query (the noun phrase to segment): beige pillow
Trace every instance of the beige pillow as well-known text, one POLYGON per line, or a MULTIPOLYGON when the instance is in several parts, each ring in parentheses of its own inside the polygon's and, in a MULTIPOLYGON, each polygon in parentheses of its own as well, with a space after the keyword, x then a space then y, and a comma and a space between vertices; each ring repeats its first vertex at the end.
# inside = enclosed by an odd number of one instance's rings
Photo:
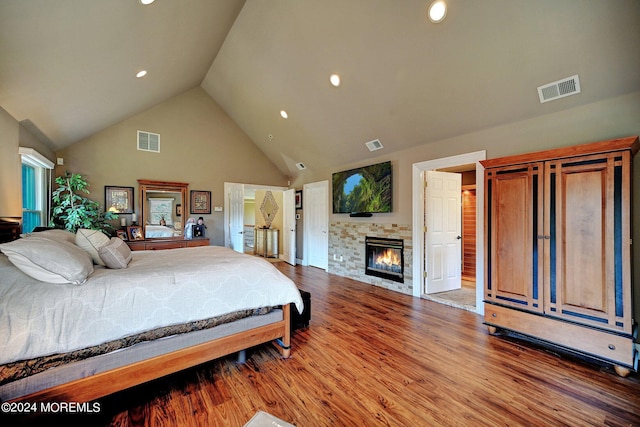
POLYGON ((106 266, 113 269, 121 269, 127 267, 132 258, 132 254, 129 247, 121 238, 113 237, 108 245, 102 247, 99 251, 99 255, 106 266))
POLYGON ((79 229, 76 234, 75 239, 75 244, 89 253, 94 263, 95 264, 104 266, 104 264, 100 257, 98 252, 100 248, 109 244, 110 238, 100 231, 87 229, 79 229))
POLYGON ((73 244, 35 236, 23 239, 19 239, 8 243, 0 244, 0 251, 6 255, 12 264, 26 274, 40 281, 51 283, 61 283, 82 284, 93 271, 93 264, 91 258, 85 251, 73 244))
POLYGON ((67 230, 61 229, 49 229, 41 231, 37 232, 34 232, 23 235, 23 237, 42 237, 47 238, 51 240, 57 241, 61 241, 70 243, 75 244, 76 236, 74 233, 67 230))

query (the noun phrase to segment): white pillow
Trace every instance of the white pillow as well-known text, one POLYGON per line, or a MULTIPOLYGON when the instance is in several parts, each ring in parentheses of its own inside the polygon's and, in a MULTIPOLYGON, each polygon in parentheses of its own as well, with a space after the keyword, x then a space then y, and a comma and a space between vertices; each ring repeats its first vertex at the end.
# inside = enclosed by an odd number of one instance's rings
POLYGON ((93 272, 93 264, 91 258, 85 251, 73 244, 65 242, 56 241, 46 238, 32 236, 25 239, 19 239, 8 243, 0 244, 0 251, 6 255, 11 263, 27 275, 41 281, 51 283, 69 283, 78 285, 84 283, 89 275, 93 272))
POLYGON ((89 253, 94 263, 95 264, 104 266, 105 265, 99 254, 99 249, 109 244, 110 238, 100 231, 88 229, 78 229, 75 236, 75 244, 89 253))
POLYGON ((126 268, 133 257, 129 247, 121 238, 113 237, 108 245, 104 246, 99 250, 99 254, 107 268, 117 269, 126 268))

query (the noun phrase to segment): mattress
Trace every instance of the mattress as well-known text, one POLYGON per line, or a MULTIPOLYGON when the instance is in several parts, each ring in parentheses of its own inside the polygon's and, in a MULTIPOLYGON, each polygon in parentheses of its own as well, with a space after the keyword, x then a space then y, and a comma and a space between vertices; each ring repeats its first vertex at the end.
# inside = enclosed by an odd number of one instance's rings
POLYGON ((296 285, 264 259, 238 253, 224 247, 207 246, 157 251, 134 251, 128 268, 120 269, 97 268, 82 285, 44 283, 31 278, 13 266, 4 255, 0 255, 0 334, 0 364, 78 350, 170 325, 177 325, 245 310, 294 303, 299 312, 303 312, 303 303, 296 285))

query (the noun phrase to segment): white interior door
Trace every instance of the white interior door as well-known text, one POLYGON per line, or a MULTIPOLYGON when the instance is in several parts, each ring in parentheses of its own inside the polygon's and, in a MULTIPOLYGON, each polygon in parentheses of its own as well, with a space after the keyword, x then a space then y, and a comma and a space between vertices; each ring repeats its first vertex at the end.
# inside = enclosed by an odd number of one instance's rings
POLYGON ((228 226, 229 234, 228 244, 230 248, 237 252, 244 253, 244 185, 242 184, 229 183, 224 185, 227 187, 227 192, 229 199, 229 228, 228 226))
POLYGON ((427 183, 425 187, 425 268, 426 273, 425 288, 425 294, 435 293, 461 288, 461 175, 457 173, 452 173, 433 171, 427 171, 426 177, 427 183))
POLYGON ((296 231, 295 208, 295 189, 291 189, 283 192, 283 229, 282 238, 283 248, 281 257, 288 263, 292 265, 296 265, 296 231))
POLYGON ((303 200, 303 207, 305 216, 304 227, 304 252, 307 265, 313 266, 327 270, 328 268, 328 180, 315 183, 307 184, 303 186, 304 195, 303 200))

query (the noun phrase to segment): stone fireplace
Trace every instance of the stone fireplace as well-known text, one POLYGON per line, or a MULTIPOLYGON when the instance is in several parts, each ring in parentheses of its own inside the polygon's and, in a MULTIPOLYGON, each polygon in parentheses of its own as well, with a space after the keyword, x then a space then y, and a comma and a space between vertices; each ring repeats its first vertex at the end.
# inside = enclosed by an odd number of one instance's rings
POLYGON ((404 241, 401 239, 395 239, 366 236, 365 241, 365 275, 374 276, 383 278, 402 283, 404 282, 404 241))
POLYGON ((412 296, 413 281, 412 268, 413 261, 412 228, 410 224, 381 223, 375 223, 370 220, 364 221, 331 221, 329 229, 329 253, 328 272, 412 296), (366 274, 365 269, 366 262, 365 243, 367 236, 379 238, 398 239, 403 242, 404 265, 403 276, 403 282, 370 275, 366 274))

